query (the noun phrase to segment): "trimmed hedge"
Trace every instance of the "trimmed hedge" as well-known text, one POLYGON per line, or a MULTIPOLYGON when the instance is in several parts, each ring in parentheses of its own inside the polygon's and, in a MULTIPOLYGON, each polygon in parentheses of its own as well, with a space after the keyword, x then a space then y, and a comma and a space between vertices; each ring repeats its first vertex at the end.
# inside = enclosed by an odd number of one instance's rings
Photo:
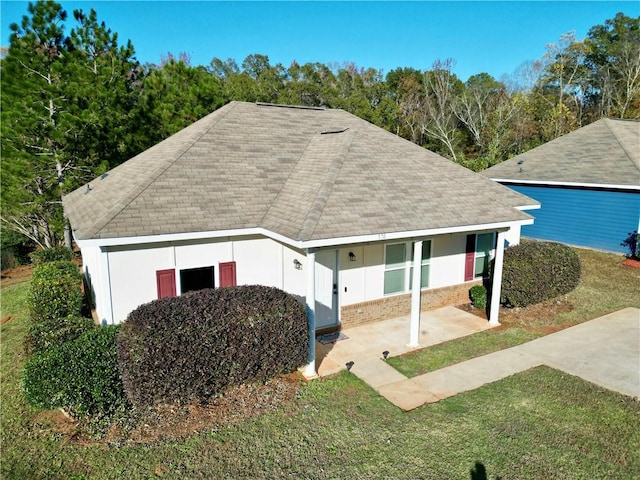
POLYGON ((76 316, 71 316, 64 318, 41 321, 31 325, 25 340, 25 350, 28 355, 32 354, 41 353, 51 347, 57 346, 65 342, 73 340, 79 337, 84 333, 96 327, 92 319, 76 316))
POLYGON ((73 258, 73 253, 71 249, 61 246, 48 248, 34 251, 30 253, 30 259, 34 266, 56 261, 71 261, 73 258))
POLYGON ((40 354, 32 355, 24 367, 23 388, 27 399, 32 405, 46 409, 66 407, 74 414, 86 415, 109 414, 127 404, 117 363, 116 344, 119 326, 106 326, 88 331, 76 339, 48 349, 40 354))
POLYGON ((541 302, 567 293, 573 290, 579 284, 581 273, 581 264, 578 256, 572 248, 558 243, 536 242, 527 242, 506 249, 504 255, 504 265, 501 301, 504 305, 512 307, 523 307, 541 302))
POLYGON ((474 307, 481 309, 485 309, 487 305, 487 289, 482 285, 475 285, 470 288, 469 295, 471 301, 474 307))
POLYGON ((207 402, 210 398, 223 392, 226 387, 256 380, 265 381, 276 374, 293 371, 306 362, 308 350, 308 327, 305 308, 294 296, 275 288, 262 286, 241 286, 228 288, 199 290, 177 297, 160 299, 139 307, 129 315, 118 337, 118 357, 126 396, 135 406, 159 403, 207 402))
POLYGON ((36 323, 54 319, 80 315, 83 301, 81 286, 81 276, 78 266, 69 261, 56 261, 40 264, 34 267, 30 284, 29 301, 31 318, 36 323))

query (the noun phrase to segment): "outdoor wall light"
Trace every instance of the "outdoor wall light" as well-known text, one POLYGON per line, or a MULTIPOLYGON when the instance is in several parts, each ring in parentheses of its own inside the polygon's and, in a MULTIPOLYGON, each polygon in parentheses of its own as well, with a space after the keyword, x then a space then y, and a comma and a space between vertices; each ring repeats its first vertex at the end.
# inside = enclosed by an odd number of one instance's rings
POLYGON ((349 259, 351 262, 355 262, 356 260, 356 256, 353 252, 349 252, 348 257, 349 255, 349 259))
POLYGON ((354 362, 352 361, 350 361, 345 364, 345 365, 348 371, 350 371, 354 364, 354 362))
POLYGON ((302 268, 302 264, 299 260, 295 259, 293 261, 294 268, 297 270, 301 270, 302 268))
POLYGON ((384 360, 386 361, 388 356, 390 352, 389 351, 385 351, 383 352, 382 352, 384 360))

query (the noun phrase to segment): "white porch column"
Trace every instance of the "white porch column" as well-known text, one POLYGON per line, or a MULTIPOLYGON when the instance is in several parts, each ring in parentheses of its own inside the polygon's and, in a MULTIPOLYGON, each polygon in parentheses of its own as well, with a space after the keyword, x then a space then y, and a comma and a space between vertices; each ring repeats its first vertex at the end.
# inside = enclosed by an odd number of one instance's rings
POLYGON ((500 324, 498 319, 499 313, 501 291, 503 268, 504 249, 506 232, 497 232, 497 238, 492 281, 492 289, 490 302, 489 323, 491 325, 496 326, 500 324))
POLYGON ((315 278, 315 252, 311 250, 307 250, 306 255, 306 264, 304 268, 306 269, 306 305, 309 333, 309 346, 307 362, 303 372, 304 376, 308 378, 312 378, 317 376, 315 365, 315 278))
POLYGON ((409 347, 419 347, 420 322, 421 296, 421 270, 423 241, 419 240, 414 243, 413 265, 411 299, 411 314, 409 347))

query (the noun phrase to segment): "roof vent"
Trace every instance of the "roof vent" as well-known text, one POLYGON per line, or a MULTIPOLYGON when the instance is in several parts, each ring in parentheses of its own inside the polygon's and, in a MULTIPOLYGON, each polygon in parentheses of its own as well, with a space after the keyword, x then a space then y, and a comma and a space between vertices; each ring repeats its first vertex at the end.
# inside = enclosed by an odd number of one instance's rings
POLYGON ((341 129, 337 129, 329 130, 321 132, 321 135, 343 133, 348 130, 348 128, 345 128, 341 129))
POLYGON ((256 105, 262 107, 268 107, 289 108, 293 109, 312 110, 316 110, 323 111, 326 110, 322 107, 318 107, 298 105, 294 105, 274 104, 270 103, 256 102, 256 105))
POLYGON ((522 160, 521 158, 517 163, 519 164, 517 165, 522 165, 524 162, 523 158, 522 160))

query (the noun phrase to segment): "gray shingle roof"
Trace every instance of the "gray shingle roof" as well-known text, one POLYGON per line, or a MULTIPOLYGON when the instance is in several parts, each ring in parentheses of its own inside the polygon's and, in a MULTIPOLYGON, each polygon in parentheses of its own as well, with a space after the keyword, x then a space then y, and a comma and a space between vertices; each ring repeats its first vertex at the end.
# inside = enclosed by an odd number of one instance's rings
POLYGON ((640 121, 602 119, 485 170, 482 174, 493 179, 546 183, 550 182, 605 185, 614 186, 640 186, 640 121))
POLYGON ((63 203, 77 239, 95 239, 225 230, 261 227, 296 241, 314 240, 523 220, 530 217, 515 208, 538 203, 341 110, 302 108, 232 102, 63 198, 63 203))

